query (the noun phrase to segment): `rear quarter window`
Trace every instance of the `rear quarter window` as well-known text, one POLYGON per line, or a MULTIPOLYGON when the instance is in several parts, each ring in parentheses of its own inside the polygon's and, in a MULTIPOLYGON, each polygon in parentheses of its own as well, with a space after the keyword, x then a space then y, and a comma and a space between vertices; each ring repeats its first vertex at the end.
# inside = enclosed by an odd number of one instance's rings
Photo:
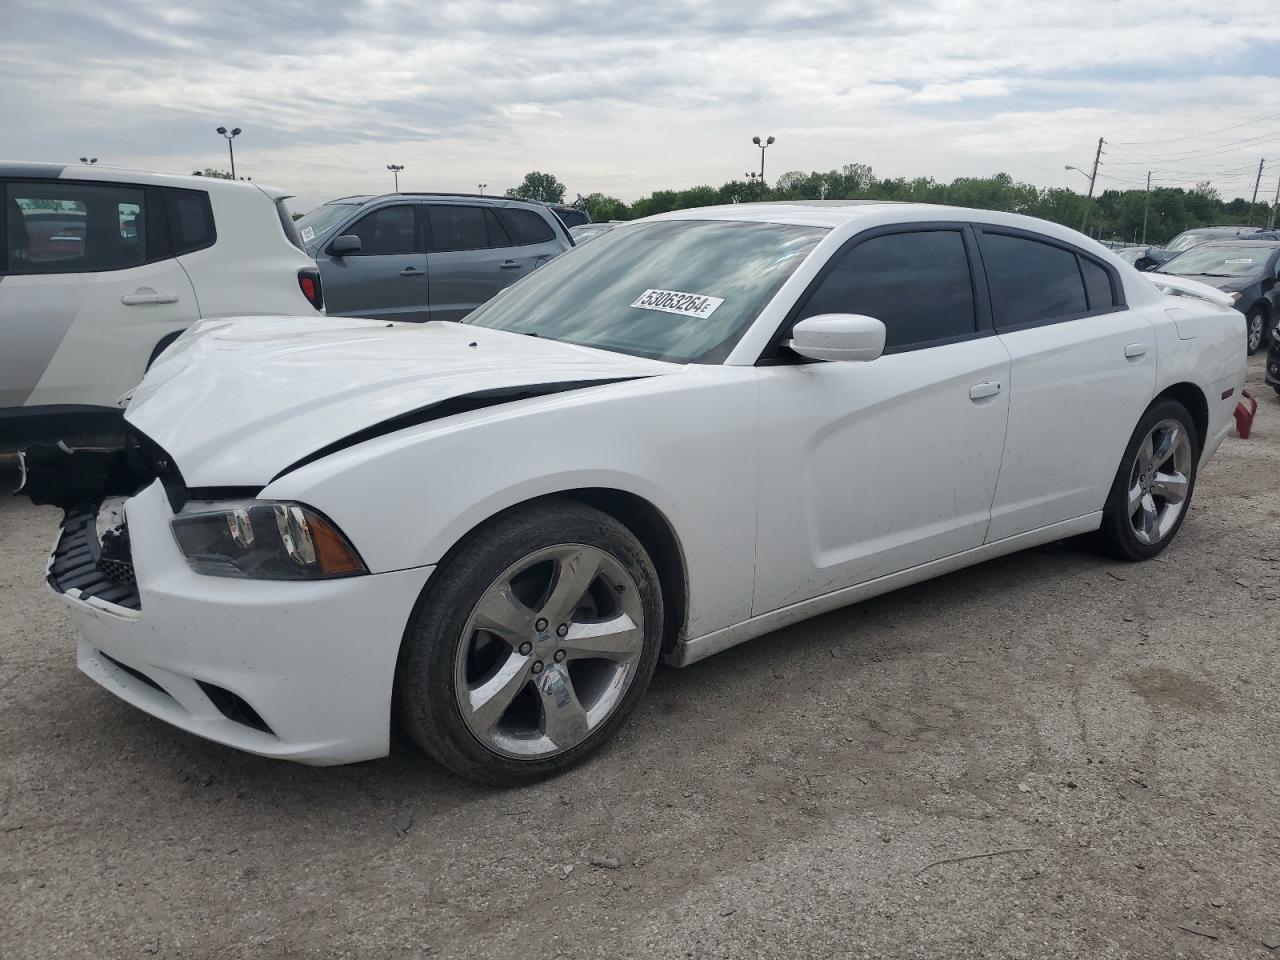
POLYGON ((212 246, 216 241, 216 229, 208 193, 203 191, 172 188, 166 188, 165 193, 165 203, 168 214, 169 228, 174 255, 186 254, 212 246))
POLYGON ((542 217, 532 211, 515 208, 498 210, 498 215, 504 223, 514 245, 526 245, 547 242, 555 239, 556 235, 552 226, 542 217))

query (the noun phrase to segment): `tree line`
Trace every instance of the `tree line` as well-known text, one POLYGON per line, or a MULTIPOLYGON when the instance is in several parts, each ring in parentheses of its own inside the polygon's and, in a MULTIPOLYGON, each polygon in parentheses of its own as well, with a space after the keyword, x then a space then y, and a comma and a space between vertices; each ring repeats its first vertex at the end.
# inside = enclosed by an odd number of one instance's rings
MULTIPOLYGON (((1105 190, 1091 202, 1081 193, 1062 187, 1043 188, 1014 180, 1007 172, 988 177, 961 177, 945 183, 929 177, 879 179, 868 165, 854 163, 837 170, 785 173, 769 184, 732 179, 718 187, 703 185, 680 190, 658 190, 631 203, 595 191, 581 198, 594 221, 629 220, 679 209, 736 202, 823 199, 862 199, 935 203, 1024 214, 1081 229, 1100 239, 1134 242, 1142 241, 1145 217, 1146 242, 1161 244, 1187 228, 1227 223, 1265 225, 1271 209, 1266 202, 1253 205, 1241 197, 1225 202, 1208 181, 1192 188, 1153 186, 1149 195, 1143 189, 1105 190)), ((506 196, 562 204, 567 188, 553 175, 532 171, 519 186, 508 190, 506 196)))

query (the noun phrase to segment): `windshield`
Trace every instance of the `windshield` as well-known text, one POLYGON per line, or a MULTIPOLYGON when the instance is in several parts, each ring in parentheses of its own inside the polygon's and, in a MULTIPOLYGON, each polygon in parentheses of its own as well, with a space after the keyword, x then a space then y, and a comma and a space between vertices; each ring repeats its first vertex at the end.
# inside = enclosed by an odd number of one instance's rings
POLYGON ((1166 245, 1165 250, 1173 252, 1184 251, 1198 244, 1206 242, 1210 237, 1202 233, 1188 232, 1182 232, 1166 245))
POLYGON ((771 297, 827 232, 825 228, 753 222, 711 220, 650 222, 616 228, 550 262, 469 315, 463 322, 630 354, 680 362, 722 362, 771 297))
POLYGON ((1226 244, 1203 244, 1174 258, 1162 266, 1157 272, 1187 276, 1201 276, 1240 277, 1249 276, 1261 271, 1274 251, 1274 247, 1258 246, 1237 242, 1226 244))
POLYGON ((297 220, 295 224, 309 254, 315 255, 322 239, 329 230, 357 210, 359 205, 344 203, 327 203, 316 208, 297 220))

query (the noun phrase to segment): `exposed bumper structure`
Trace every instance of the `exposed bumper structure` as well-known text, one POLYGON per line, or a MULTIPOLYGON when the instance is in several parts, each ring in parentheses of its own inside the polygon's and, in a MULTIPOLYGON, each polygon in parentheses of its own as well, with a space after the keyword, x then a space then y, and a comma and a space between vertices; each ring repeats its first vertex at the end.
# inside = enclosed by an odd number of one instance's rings
POLYGON ((317 764, 355 762, 388 753, 391 696, 399 645, 413 606, 433 567, 314 582, 264 581, 205 576, 190 570, 168 527, 173 512, 158 480, 124 503, 138 603, 134 610, 57 579, 58 552, 50 559, 50 586, 68 606, 80 635, 78 662, 81 670, 113 693, 142 710, 196 735, 251 753, 317 764))

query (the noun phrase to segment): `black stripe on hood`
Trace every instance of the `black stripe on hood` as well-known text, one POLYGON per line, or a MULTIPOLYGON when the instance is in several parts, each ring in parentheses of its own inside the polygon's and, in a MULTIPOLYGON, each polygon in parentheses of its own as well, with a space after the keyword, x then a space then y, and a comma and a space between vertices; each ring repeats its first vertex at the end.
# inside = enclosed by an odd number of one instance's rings
POLYGON ((363 442, 411 427, 460 414, 520 400, 546 396, 579 389, 638 379, 643 377, 617 377, 603 379, 557 382, 491 389, 456 396, 403 413, 365 428, 322 447, 284 468, 273 477, 272 482, 306 465, 363 442))

